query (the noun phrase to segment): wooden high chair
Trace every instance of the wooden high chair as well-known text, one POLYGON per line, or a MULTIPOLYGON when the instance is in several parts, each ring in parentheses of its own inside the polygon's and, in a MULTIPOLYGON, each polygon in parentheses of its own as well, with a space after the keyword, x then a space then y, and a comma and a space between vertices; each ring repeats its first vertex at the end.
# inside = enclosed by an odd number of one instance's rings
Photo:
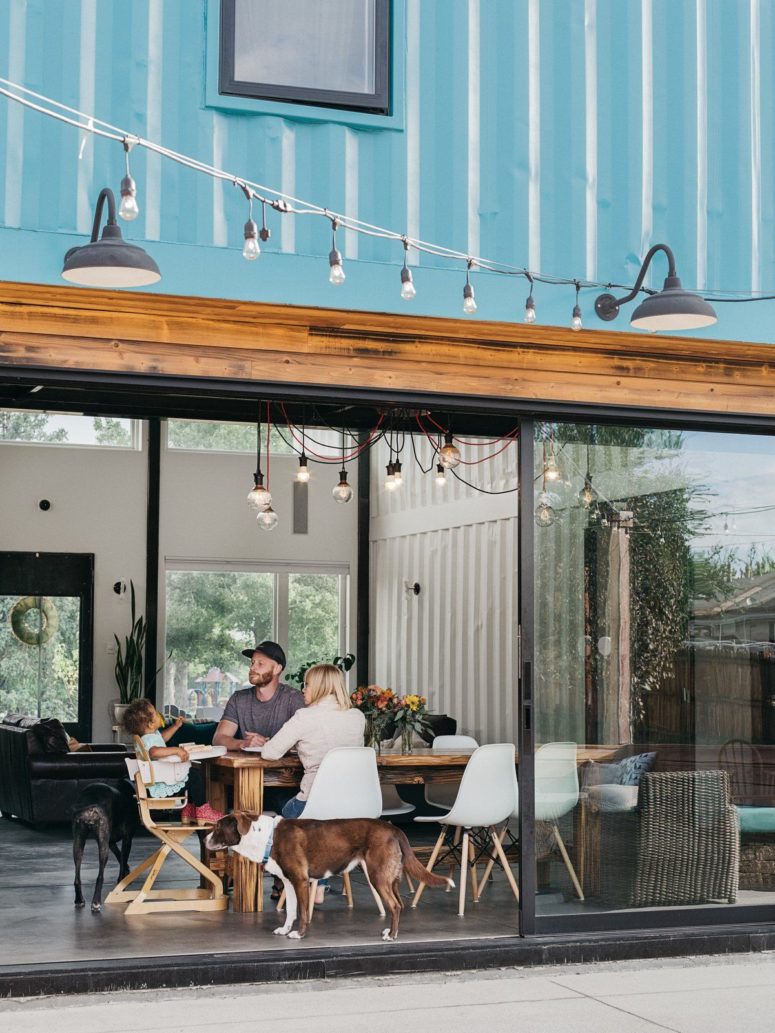
POLYGON ((197 858, 181 845, 192 834, 208 829, 211 825, 185 825, 178 823, 156 823, 151 812, 183 809, 186 803, 186 796, 155 798, 148 794, 148 786, 156 782, 180 782, 179 764, 162 761, 152 762, 140 737, 135 737, 136 758, 125 762, 135 785, 141 823, 151 834, 161 841, 161 846, 119 882, 106 898, 106 903, 128 902, 125 914, 145 914, 159 912, 202 911, 225 910, 229 904, 221 880, 197 858), (170 852, 176 854, 197 873, 204 887, 155 889, 154 884, 170 852), (144 872, 148 872, 141 888, 133 890, 127 888, 144 872))

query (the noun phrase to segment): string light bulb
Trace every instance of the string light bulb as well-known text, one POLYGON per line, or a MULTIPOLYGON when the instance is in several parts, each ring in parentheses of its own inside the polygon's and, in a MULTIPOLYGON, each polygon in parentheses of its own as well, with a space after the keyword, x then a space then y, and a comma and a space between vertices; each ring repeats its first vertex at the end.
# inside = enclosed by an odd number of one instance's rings
POLYGON ((299 458, 299 468, 296 474, 296 481, 300 483, 307 483, 310 479, 310 472, 308 464, 308 460, 306 455, 303 451, 299 458))
POLYGON ((526 272, 530 285, 530 290, 525 305, 524 323, 528 324, 536 323, 536 314, 535 303, 533 297, 533 278, 526 272))
POLYGON ((446 485, 446 471, 444 467, 441 463, 436 464, 435 481, 436 485, 441 487, 446 485))
POLYGON ((396 460, 393 464, 394 483, 397 488, 401 486, 403 482, 402 470, 402 466, 400 461, 396 460))
POLYGON ((394 491, 398 486, 395 477, 394 465, 392 461, 386 465, 386 477, 384 486, 387 491, 394 491))
POLYGON ((590 508, 596 503, 599 497, 598 493, 593 486, 591 474, 588 470, 585 476, 584 484, 578 495, 581 504, 586 508, 590 508))
POLYGON ((579 299, 580 285, 578 280, 575 285, 576 291, 576 298, 574 307, 572 312, 571 327, 572 331, 580 331, 583 326, 581 309, 579 303, 579 299))
POLYGON ((406 239, 403 240, 404 252, 404 260, 400 275, 401 285, 400 294, 403 299, 408 301, 414 299, 416 292, 413 282, 412 274, 407 265, 408 243, 406 239))
POLYGON ((461 455, 459 449, 454 444, 452 432, 448 430, 445 434, 445 443, 439 451, 439 464, 446 469, 453 469, 459 465, 461 461, 461 455))
POLYGON ((335 501, 342 504, 350 502, 353 496, 353 491, 347 480, 347 470, 343 467, 340 471, 338 484, 334 488, 332 492, 335 501))
POLYGON ((336 245, 336 230, 338 225, 336 220, 332 220, 332 247, 329 256, 329 282, 335 286, 342 285, 346 278, 342 263, 342 256, 336 245))
POLYGON ((556 482, 560 477, 560 472, 553 449, 546 460, 543 473, 546 480, 552 482, 556 482))
POLYGON ((129 162, 129 152, 133 145, 128 138, 124 138, 123 143, 125 155, 125 176, 121 179, 120 190, 121 200, 119 208, 119 216, 126 221, 132 221, 139 216, 139 207, 137 201, 137 191, 136 184, 130 173, 129 162))
POLYGON ((271 531, 276 528, 279 521, 279 518, 270 505, 257 514, 256 520, 259 527, 263 530, 271 531))
POLYGON ((248 218, 244 225, 243 235, 244 237, 244 244, 242 252, 243 258, 248 261, 254 261, 260 256, 261 250, 258 241, 258 229, 257 225, 253 219, 253 193, 247 185, 237 182, 235 184, 241 188, 248 202, 248 218))
POLYGON ((463 290, 463 312, 470 315, 475 314, 477 310, 475 298, 474 289, 470 281, 470 272, 472 264, 470 258, 467 263, 466 280, 463 290))

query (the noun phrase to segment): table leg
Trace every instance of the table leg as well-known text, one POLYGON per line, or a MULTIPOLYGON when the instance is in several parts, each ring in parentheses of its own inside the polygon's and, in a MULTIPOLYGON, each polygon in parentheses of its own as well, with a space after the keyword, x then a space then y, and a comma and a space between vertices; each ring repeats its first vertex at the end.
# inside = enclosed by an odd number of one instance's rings
MULTIPOLYGON (((234 873, 233 908, 234 912, 251 912, 263 910, 263 867, 238 854, 234 854, 234 873)), ((263 769, 252 768, 237 768, 235 772, 234 793, 234 811, 248 810, 260 813, 263 806, 263 769)))

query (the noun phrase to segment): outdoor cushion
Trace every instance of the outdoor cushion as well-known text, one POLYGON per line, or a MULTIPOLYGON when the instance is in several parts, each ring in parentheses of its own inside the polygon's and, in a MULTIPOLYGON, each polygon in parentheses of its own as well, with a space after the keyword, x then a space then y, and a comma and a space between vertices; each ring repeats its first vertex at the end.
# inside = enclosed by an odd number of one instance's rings
POLYGON ((637 806, 639 789, 638 785, 601 784, 588 787, 587 792, 589 801, 595 805, 602 811, 609 813, 632 811, 637 806))
POLYGON ((740 831, 746 833, 766 833, 775 832, 775 807, 762 807, 737 805, 737 809, 740 823, 740 831))

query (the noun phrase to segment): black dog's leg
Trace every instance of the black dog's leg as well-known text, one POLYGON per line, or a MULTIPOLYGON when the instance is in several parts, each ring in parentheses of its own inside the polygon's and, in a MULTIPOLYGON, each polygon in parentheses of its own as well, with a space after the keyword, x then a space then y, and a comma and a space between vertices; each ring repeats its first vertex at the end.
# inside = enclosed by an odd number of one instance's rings
POLYGON ((100 912, 102 907, 101 898, 102 887, 104 880, 104 872, 107 864, 109 852, 107 827, 101 825, 97 835, 99 854, 99 869, 92 901, 91 908, 92 912, 100 912))
POLYGON ((119 881, 129 874, 129 867, 128 860, 132 845, 133 833, 129 830, 124 836, 122 840, 121 855, 119 860, 120 866, 119 881))
POLYGON ((86 838, 86 830, 75 821, 73 824, 73 855, 75 867, 74 890, 75 888, 75 899, 74 903, 76 908, 83 908, 85 903, 82 891, 81 874, 81 864, 86 838))

